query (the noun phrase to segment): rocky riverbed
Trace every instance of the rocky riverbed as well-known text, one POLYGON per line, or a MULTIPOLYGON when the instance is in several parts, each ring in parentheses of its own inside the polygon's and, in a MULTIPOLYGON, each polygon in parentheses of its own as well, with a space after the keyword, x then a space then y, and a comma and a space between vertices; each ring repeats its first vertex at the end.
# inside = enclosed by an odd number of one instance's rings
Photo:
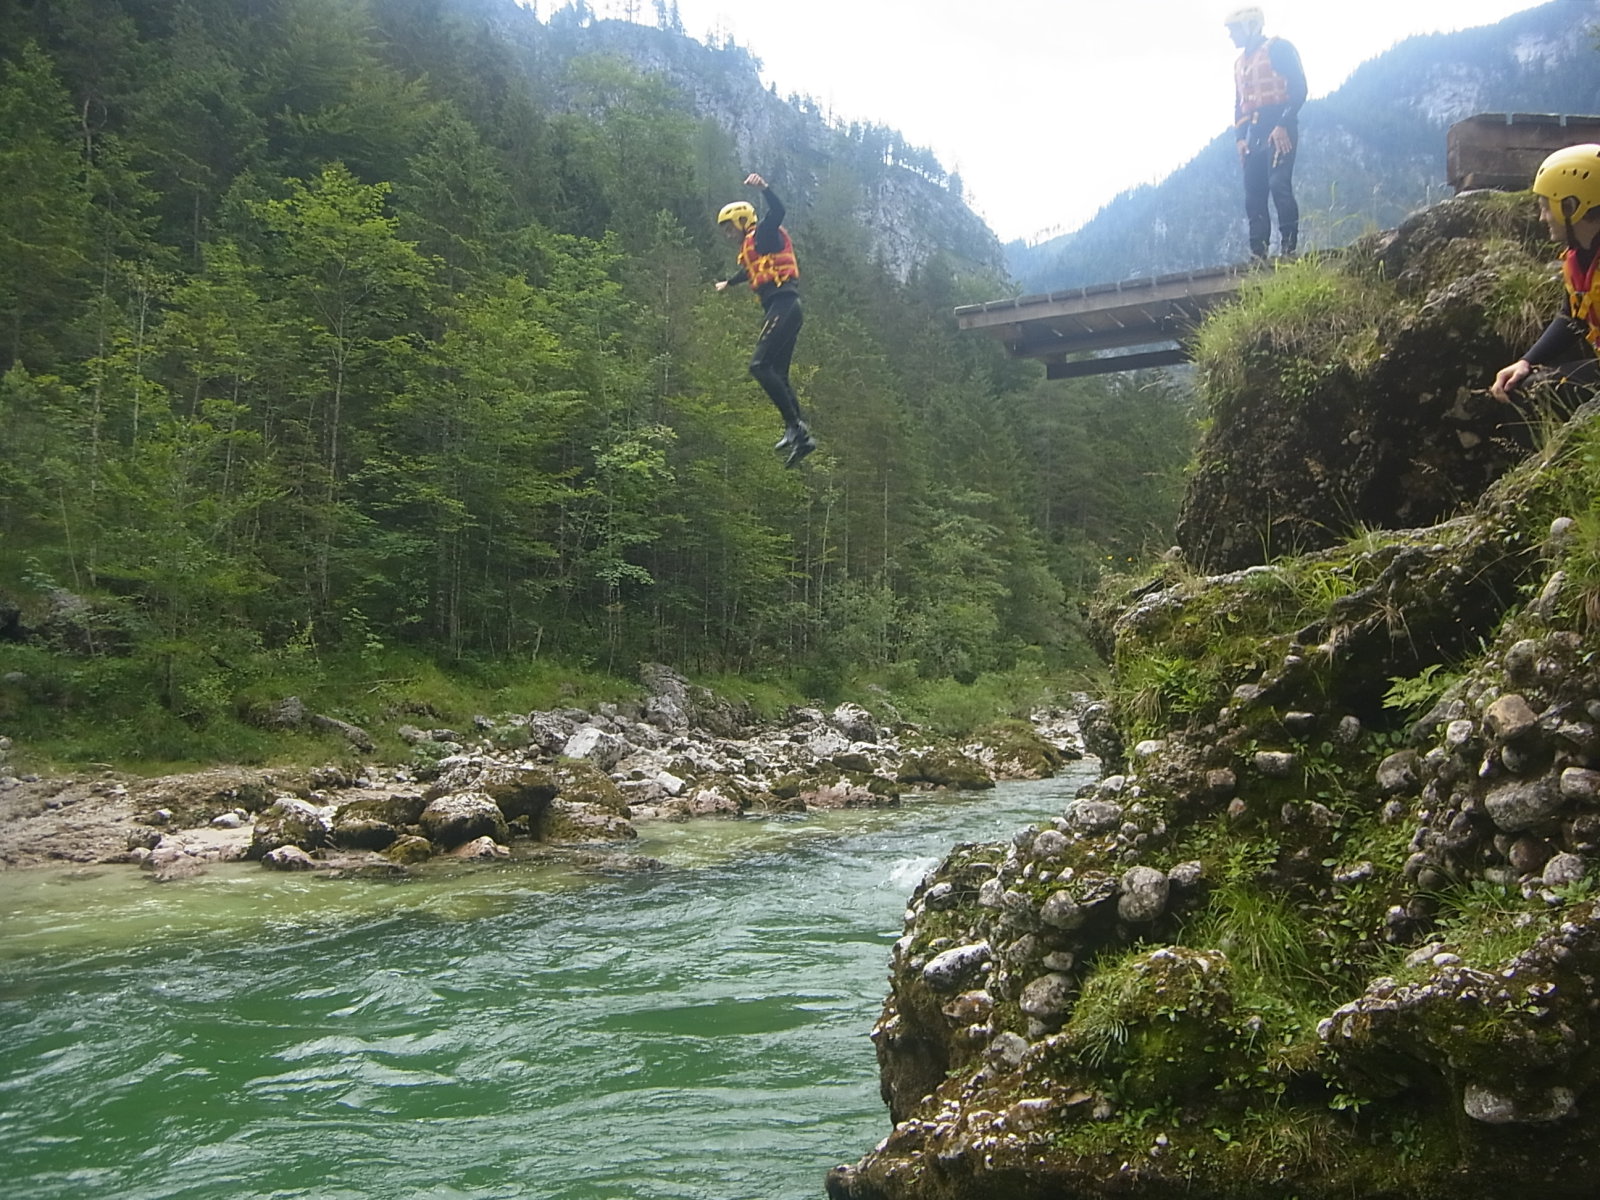
MULTIPOLYGON (((403 727, 396 731, 413 749, 408 762, 286 769, 222 768, 145 780, 112 770, 49 778, 19 773, 0 758, 0 866, 16 868, 65 863, 129 863, 164 881, 203 871, 210 863, 252 859, 276 869, 398 874, 436 857, 479 858, 548 854, 633 868, 651 865, 626 852, 640 822, 897 804, 906 791, 942 788, 985 789, 1001 779, 1043 778, 1083 753, 1075 715, 1066 709, 1041 710, 1029 723, 1008 722, 983 739, 959 743, 932 737, 913 725, 881 717, 856 704, 791 710, 781 722, 763 723, 666 667, 651 664, 642 671, 648 694, 641 704, 476 717, 470 731, 403 727)), ((313 721, 292 697, 276 707, 274 719, 294 723, 313 721)), ((356 750, 373 745, 365 730, 335 728, 356 750)))

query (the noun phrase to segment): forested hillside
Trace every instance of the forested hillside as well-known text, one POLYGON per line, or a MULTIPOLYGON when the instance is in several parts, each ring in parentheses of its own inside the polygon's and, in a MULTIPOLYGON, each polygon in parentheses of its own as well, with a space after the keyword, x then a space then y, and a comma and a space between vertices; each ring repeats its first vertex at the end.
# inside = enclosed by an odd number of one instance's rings
POLYGON ((674 30, 593 21, 579 5, 542 22, 507 0, 21 0, 0 13, 0 624, 30 683, 0 688, 0 716, 140 688, 192 723, 227 705, 265 655, 355 653, 404 646, 453 660, 557 655, 621 672, 646 655, 701 669, 804 668, 820 688, 847 672, 972 673, 1076 653, 1071 602, 1105 563, 1167 539, 1190 431, 1180 395, 1126 381, 1057 385, 955 330, 951 308, 1001 288, 994 243, 933 159, 882 128, 834 128, 810 107, 771 96, 738 46, 704 47, 674 30), (808 309, 794 374, 823 450, 789 473, 770 450, 779 422, 745 371, 760 312, 748 292, 713 293, 732 267, 711 216, 759 169, 788 200, 808 309))
MULTIPOLYGON (((1302 249, 1343 246, 1365 232, 1396 227, 1406 214, 1451 194, 1444 169, 1448 126, 1479 112, 1594 114, 1600 111, 1600 54, 1594 49, 1600 6, 1593 0, 1552 0, 1490 26, 1410 38, 1360 67, 1341 88, 1304 106, 1301 119, 1303 146, 1296 169, 1296 194, 1302 209, 1302 249)), ((1010 272, 1029 293, 1240 262, 1247 256, 1238 163, 1227 111, 1217 113, 1218 137, 1162 182, 1121 193, 1079 231, 1031 246, 1016 241, 1005 248, 1010 272)), ((1329 81, 1308 80, 1315 96, 1329 81)))

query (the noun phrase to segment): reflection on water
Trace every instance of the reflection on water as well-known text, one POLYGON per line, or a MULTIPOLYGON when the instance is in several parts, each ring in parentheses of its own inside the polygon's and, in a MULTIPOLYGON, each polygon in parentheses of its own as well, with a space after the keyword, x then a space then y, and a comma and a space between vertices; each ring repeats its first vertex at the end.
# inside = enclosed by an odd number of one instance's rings
POLYGON ((906 894, 953 842, 1007 838, 1018 826, 1059 812, 1081 775, 968 797, 925 799, 891 810, 647 826, 627 850, 667 862, 667 870, 599 878, 528 861, 441 867, 402 883, 276 874, 243 863, 165 885, 127 868, 0 873, 0 1143, 7 1148, 0 1197, 18 1200, 241 1200, 537 1197, 541 1200, 793 1200, 819 1196, 826 1167, 864 1152, 888 1130, 867 1033, 883 999, 888 945, 899 935, 906 894))

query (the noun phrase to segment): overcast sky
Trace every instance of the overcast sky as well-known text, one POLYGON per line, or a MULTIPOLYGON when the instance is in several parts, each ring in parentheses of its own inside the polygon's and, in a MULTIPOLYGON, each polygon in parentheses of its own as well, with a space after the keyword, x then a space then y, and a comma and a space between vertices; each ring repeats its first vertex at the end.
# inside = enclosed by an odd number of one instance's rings
MULTIPOLYGON (((782 0, 677 0, 686 33, 704 40, 710 33, 729 34, 763 62, 763 77, 782 94, 811 94, 840 122, 857 120, 890 126, 961 174, 969 202, 1004 240, 1077 228, 1122 189, 1157 180, 1189 160, 1232 120, 1232 65, 1237 53, 1220 21, 1237 0, 782 0)), ((1488 24, 1539 5, 1537 0, 1266 0, 1267 32, 1292 41, 1303 57, 1313 98, 1334 90, 1357 66, 1410 35, 1488 24)), ((624 17, 629 0, 589 0, 600 17, 624 17)), ((1590 0, 1559 0, 1590 20, 1598 7, 1590 0)), ((654 21, 654 0, 633 0, 641 22, 654 21)), ((538 0, 544 17, 565 0, 538 0)))

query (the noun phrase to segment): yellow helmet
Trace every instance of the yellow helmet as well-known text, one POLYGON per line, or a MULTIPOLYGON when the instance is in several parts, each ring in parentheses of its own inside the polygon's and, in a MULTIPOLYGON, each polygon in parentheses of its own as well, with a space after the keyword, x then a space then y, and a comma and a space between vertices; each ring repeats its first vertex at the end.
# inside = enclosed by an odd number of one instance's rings
POLYGON ((740 231, 747 232, 757 223, 757 215, 753 205, 745 201, 736 201, 726 205, 718 212, 717 221, 718 225, 731 224, 740 231))
POLYGON ((1569 222, 1579 220, 1600 204, 1600 144, 1589 143, 1571 146, 1554 152, 1545 159, 1535 176, 1531 190, 1549 200, 1552 210, 1569 222))
POLYGON ((1223 25, 1241 25, 1258 34, 1264 26, 1264 12, 1259 6, 1248 5, 1235 8, 1226 15, 1223 21, 1223 25))

